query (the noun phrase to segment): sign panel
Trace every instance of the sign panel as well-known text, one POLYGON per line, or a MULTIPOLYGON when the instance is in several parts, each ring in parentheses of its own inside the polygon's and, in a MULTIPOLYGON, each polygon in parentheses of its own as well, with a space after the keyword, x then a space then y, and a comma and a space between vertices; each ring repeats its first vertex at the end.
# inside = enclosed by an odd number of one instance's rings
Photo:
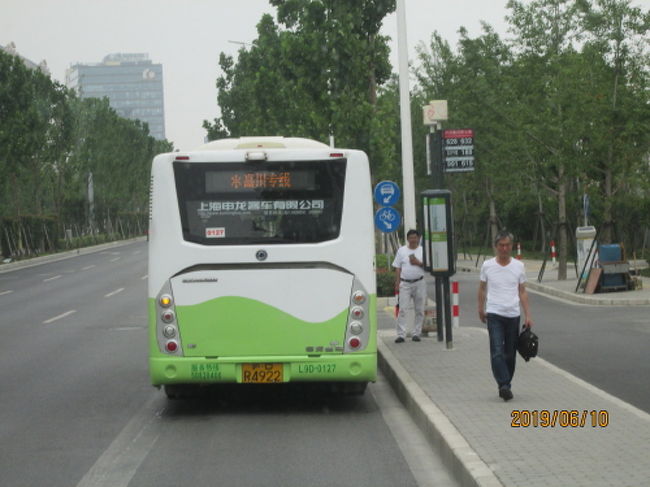
POLYGON ((443 146, 444 172, 468 172, 474 170, 474 146, 473 144, 474 134, 472 129, 458 129, 454 130, 443 130, 443 146))
POLYGON ((424 227, 424 249, 425 269, 436 275, 452 276, 455 272, 455 257, 453 249, 453 222, 451 204, 451 192, 447 190, 427 190, 422 193, 422 204, 424 227))
POLYGON ((423 106, 423 125, 435 125, 437 122, 447 120, 448 118, 448 109, 447 100, 431 100, 429 105, 423 106))
POLYGON ((401 222, 401 216, 398 211, 391 207, 383 207, 376 211, 375 218, 375 224, 377 228, 381 231, 385 233, 390 233, 398 230, 401 222))
POLYGON ((381 206, 387 207, 395 205, 399 199, 401 194, 400 190, 397 184, 391 181, 382 181, 376 185, 374 192, 374 196, 375 202, 381 206))

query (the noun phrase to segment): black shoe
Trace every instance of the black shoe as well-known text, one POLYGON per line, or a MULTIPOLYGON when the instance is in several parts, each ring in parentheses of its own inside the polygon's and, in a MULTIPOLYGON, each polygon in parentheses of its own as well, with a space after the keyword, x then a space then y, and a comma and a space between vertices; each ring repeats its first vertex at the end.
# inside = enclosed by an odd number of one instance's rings
POLYGON ((511 400, 513 398, 513 394, 511 390, 509 388, 505 387, 501 387, 499 390, 499 397, 500 397, 505 401, 511 400))
POLYGON ((395 343, 403 343, 405 341, 403 337, 398 337, 395 339, 395 343))
POLYGON ((412 341, 416 342, 420 342, 421 341, 420 337, 416 335, 412 337, 412 341))

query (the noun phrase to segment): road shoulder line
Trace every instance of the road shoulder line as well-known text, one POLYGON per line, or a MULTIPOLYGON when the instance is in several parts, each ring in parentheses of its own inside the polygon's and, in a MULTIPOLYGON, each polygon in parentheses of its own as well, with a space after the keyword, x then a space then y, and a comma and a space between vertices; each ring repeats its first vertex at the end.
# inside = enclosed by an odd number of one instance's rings
POLYGON ((151 398, 143 406, 132 418, 75 487, 127 487, 140 466, 155 444, 159 436, 158 424, 164 408, 159 406, 160 394, 152 394, 151 398))
POLYGON ((397 395, 434 448, 438 450, 447 463, 451 465, 451 470, 462 486, 483 487, 495 487, 503 485, 492 470, 479 456, 441 410, 436 406, 400 363, 380 338, 377 342, 379 366, 397 395))

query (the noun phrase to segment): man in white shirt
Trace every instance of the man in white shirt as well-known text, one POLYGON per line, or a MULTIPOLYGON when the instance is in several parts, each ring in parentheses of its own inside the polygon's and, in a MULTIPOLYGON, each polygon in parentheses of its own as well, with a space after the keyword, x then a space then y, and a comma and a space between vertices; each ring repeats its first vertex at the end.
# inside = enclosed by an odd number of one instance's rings
POLYGON ((512 399, 511 382, 514 375, 520 319, 520 304, 525 314, 525 326, 529 327, 533 325, 525 285, 526 277, 523 263, 512 258, 513 236, 508 232, 500 232, 494 240, 496 257, 485 261, 481 267, 478 295, 478 312, 480 320, 487 324, 490 343, 491 368, 499 389, 499 396, 505 401, 512 399))
POLYGON ((423 266, 423 248, 419 245, 420 235, 417 230, 408 230, 407 235, 407 245, 400 247, 392 264, 396 271, 395 287, 399 289, 399 302, 400 308, 397 323, 397 334, 396 343, 404 343, 406 334, 406 306, 412 298, 415 310, 415 320, 412 338, 413 342, 419 342, 424 318, 424 311, 427 293, 423 266))

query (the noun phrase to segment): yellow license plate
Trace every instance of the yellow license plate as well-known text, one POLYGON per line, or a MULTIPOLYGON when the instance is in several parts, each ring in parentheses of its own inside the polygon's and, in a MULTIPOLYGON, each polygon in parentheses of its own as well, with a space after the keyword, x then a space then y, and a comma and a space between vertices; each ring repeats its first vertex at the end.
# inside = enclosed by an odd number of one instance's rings
POLYGON ((280 363, 247 363, 242 365, 242 383, 279 383, 283 382, 283 365, 280 363))

